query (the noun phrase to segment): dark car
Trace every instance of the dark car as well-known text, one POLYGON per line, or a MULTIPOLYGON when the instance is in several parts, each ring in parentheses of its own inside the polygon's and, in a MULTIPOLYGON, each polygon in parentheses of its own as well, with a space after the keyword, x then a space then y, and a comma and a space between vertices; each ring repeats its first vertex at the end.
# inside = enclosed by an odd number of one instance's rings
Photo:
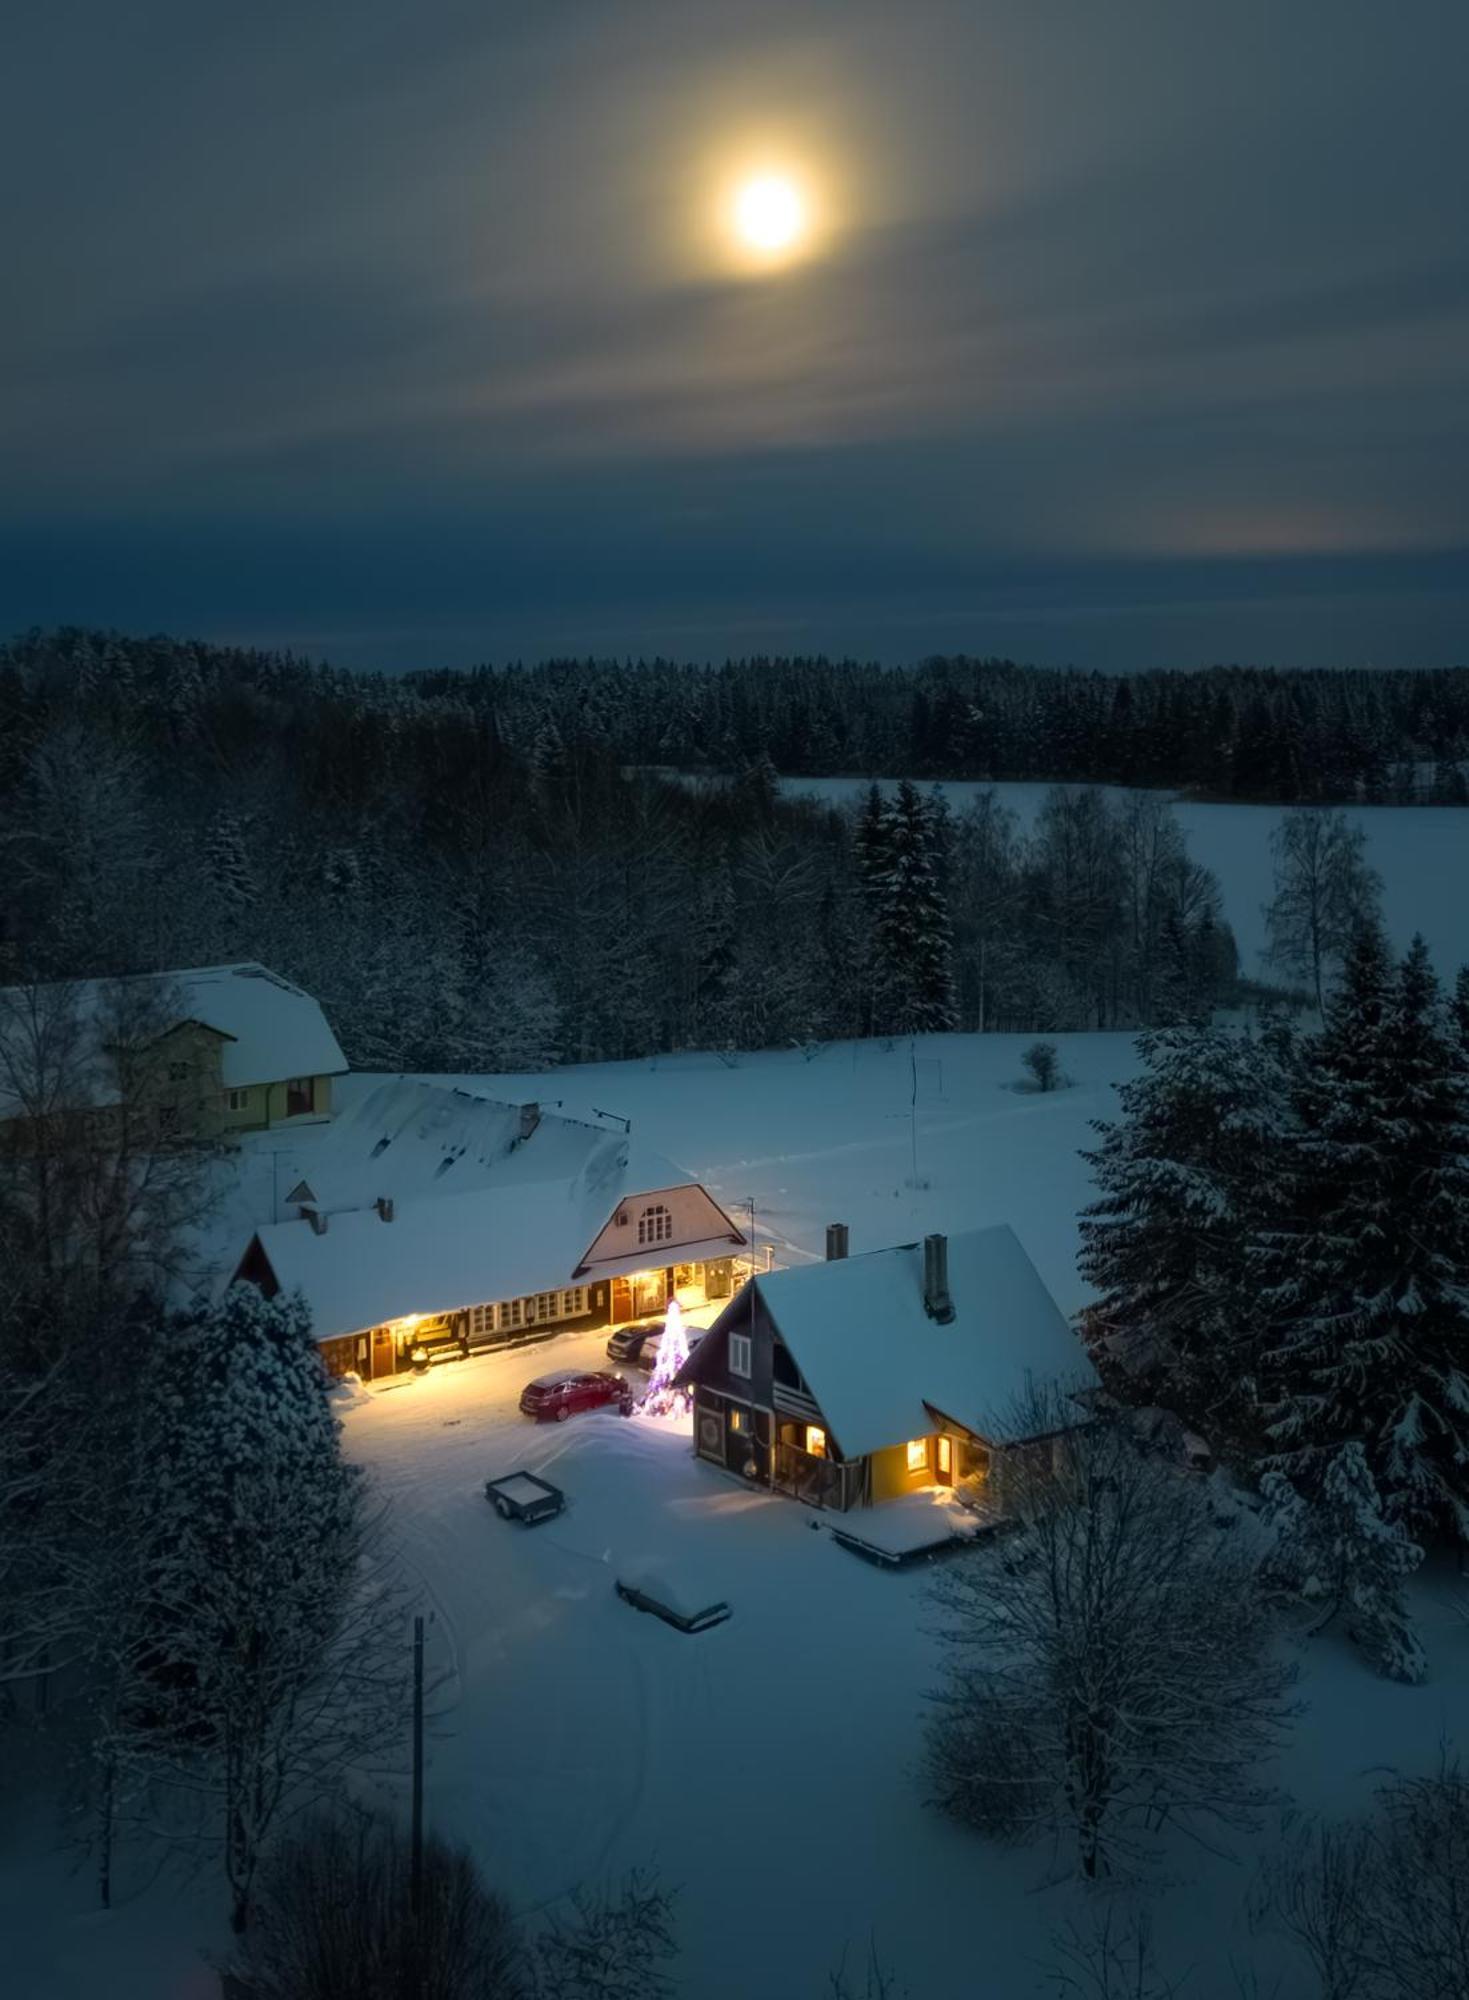
POLYGON ((537 1378, 525 1386, 520 1399, 521 1412, 538 1421, 563 1421, 575 1412, 614 1405, 625 1415, 630 1415, 634 1406, 632 1391, 625 1378, 610 1371, 563 1370, 537 1378))
POLYGON ((665 1325, 663 1318, 648 1318, 619 1327, 609 1337, 605 1349, 610 1360, 651 1370, 665 1325))

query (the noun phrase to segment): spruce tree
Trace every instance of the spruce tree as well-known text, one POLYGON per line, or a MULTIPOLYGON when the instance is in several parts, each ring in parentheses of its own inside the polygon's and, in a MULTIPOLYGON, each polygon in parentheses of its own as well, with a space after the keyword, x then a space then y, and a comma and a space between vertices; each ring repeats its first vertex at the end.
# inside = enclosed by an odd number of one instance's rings
POLYGON ((300 1296, 269 1302, 251 1287, 236 1285, 219 1302, 177 1319, 161 1342, 149 1395, 155 1430, 136 1513, 145 1535, 147 1643, 132 1647, 130 1695, 116 1706, 131 1722, 111 1748, 124 1781, 184 1789, 212 1802, 237 1931, 246 1921, 254 1870, 274 1823, 318 1787, 375 1721, 364 1694, 377 1662, 342 1655, 363 1632, 354 1609, 367 1537, 360 1472, 345 1462, 318 1352, 300 1296))
POLYGON ((1099 1364, 1112 1365, 1206 1434, 1253 1429, 1255 1359, 1241 1296, 1250 1227, 1269 1207, 1273 1163, 1290 1129, 1294 1050, 1285 1034, 1254 1040, 1215 1028, 1173 1027, 1138 1037, 1144 1072, 1120 1087, 1121 1119, 1095 1124, 1103 1143, 1088 1155, 1101 1196, 1082 1216, 1080 1269, 1101 1295, 1090 1321, 1099 1364))
POLYGON ((886 864, 878 882, 874 941, 887 1017, 880 1026, 891 1034, 951 1032, 956 1023, 952 962, 952 933, 931 809, 913 784, 904 780, 886 811, 886 864))
POLYGON ((1289 1148, 1279 1220, 1259 1234, 1255 1266, 1261 1308, 1268 1323, 1269 1425, 1283 1469, 1315 1499, 1329 1464, 1344 1443, 1360 1442, 1387 1519, 1417 1532, 1438 1530, 1469 1539, 1469 1167, 1469 1132, 1462 1075, 1456 1067, 1421 939, 1395 973, 1376 926, 1364 926, 1353 941, 1299 1100, 1303 1129, 1289 1148))
POLYGON ((1351 1637, 1382 1675, 1410 1683, 1421 1682, 1427 1670, 1422 1648, 1402 1604, 1402 1584, 1421 1562, 1423 1552, 1399 1524, 1386 1519, 1362 1446, 1356 1440, 1343 1445, 1327 1462, 1316 1498, 1308 1503, 1281 1472, 1266 1473, 1262 1483, 1267 1518, 1276 1539, 1263 1574, 1267 1586, 1325 1608, 1314 1630, 1322 1631, 1345 1610, 1351 1637))

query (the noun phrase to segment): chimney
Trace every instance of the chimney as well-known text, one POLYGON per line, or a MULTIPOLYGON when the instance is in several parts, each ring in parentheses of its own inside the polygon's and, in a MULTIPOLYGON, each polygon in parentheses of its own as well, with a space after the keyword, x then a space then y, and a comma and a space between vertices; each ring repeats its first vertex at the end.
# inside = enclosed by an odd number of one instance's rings
POLYGON ((519 1105, 519 1120, 518 1143, 523 1143, 531 1137, 539 1124, 541 1116, 539 1103, 533 1101, 519 1105))
POLYGON ((312 1208, 306 1211, 313 1231, 317 1236, 323 1236, 327 1233, 328 1225, 328 1215, 319 1209, 312 1208))
POLYGON ((843 1223, 831 1223, 826 1227, 826 1261, 837 1261, 848 1257, 849 1227, 843 1223))
POLYGON ((948 1285, 947 1237, 942 1234, 930 1234, 924 1238, 924 1307, 927 1314, 939 1324, 951 1323, 955 1317, 955 1310, 948 1285))
POLYGON ((375 1206, 381 1220, 386 1223, 392 1222, 394 1218, 394 1201, 392 1197, 378 1197, 375 1206))

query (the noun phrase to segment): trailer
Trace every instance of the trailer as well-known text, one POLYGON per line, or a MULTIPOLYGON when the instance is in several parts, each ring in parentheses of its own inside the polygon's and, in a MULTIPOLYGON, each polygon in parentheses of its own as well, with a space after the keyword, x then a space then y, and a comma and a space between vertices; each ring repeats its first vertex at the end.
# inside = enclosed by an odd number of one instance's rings
POLYGON ((730 1604, 721 1600, 691 1611, 682 1608, 672 1600, 672 1592, 661 1595, 619 1577, 614 1584, 616 1595, 636 1610, 655 1616, 679 1631, 688 1634, 696 1634, 727 1620, 732 1615, 730 1604))
POLYGON ((526 1526, 557 1516, 566 1506, 565 1494, 557 1487, 524 1469, 500 1477, 486 1480, 485 1495, 502 1519, 519 1521, 526 1526))

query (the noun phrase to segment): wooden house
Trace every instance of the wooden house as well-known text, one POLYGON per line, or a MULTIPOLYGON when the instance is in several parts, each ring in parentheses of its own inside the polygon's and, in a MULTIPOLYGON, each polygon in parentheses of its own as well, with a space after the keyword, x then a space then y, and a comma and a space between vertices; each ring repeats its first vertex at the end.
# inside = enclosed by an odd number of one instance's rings
MULTIPOLYGON (((333 1079, 347 1071, 347 1062, 318 1002, 288 980, 255 962, 241 963, 120 979, 70 982, 0 993, 0 1038, 7 1042, 9 1075, 46 1074, 48 1098, 72 1112, 105 1120, 145 1110, 157 1140, 215 1140, 251 1131, 300 1128, 331 1119, 333 1079)), ((0 1092, 0 1119, 25 1116, 25 1104, 0 1092)))
POLYGON ((997 1503, 1007 1474, 1026 1454, 1049 1453, 1051 1431, 1038 1433, 1025 1411, 1037 1393, 1085 1415, 1068 1397, 1097 1386, 1091 1363, 1013 1232, 1005 1225, 849 1257, 844 1227, 828 1230, 828 1261, 752 1277, 716 1320, 679 1375, 693 1393, 696 1454, 713 1465, 822 1508, 847 1509, 935 1487, 960 1487, 997 1503))
POLYGON ((574 1118, 534 1103, 513 1105, 469 1090, 396 1079, 372 1089, 318 1144, 302 1146, 288 1175, 290 1218, 257 1227, 233 1275, 267 1292, 301 1291, 329 1370, 374 1379, 412 1365, 415 1355, 435 1360, 662 1313, 673 1297, 688 1305, 731 1296, 747 1237, 704 1189, 666 1159, 636 1144, 622 1120, 574 1118))

